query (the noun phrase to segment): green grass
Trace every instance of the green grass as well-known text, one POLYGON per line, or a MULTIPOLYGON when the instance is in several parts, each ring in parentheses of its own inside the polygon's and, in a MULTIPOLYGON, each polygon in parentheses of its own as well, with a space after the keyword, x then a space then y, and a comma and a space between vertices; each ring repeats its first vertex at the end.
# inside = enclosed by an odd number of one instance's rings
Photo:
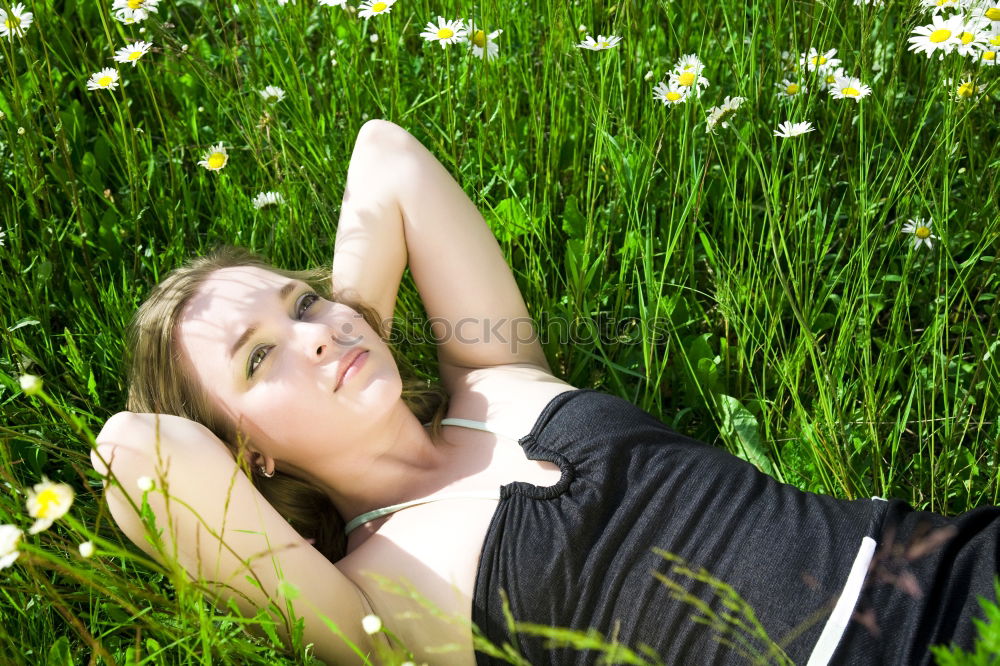
MULTIPOLYGON (((110 2, 33 2, 34 22, 23 37, 0 41, 0 224, 6 235, 0 253, 0 403, 1 523, 30 526, 21 493, 45 475, 78 491, 70 518, 26 540, 20 559, 0 574, 0 661, 15 663, 122 663, 281 663, 306 660, 246 636, 239 615, 217 613, 194 588, 146 559, 119 534, 101 503, 101 482, 89 466, 90 432, 124 406, 123 330, 136 305, 167 270, 219 243, 244 244, 288 269, 329 263, 351 147, 365 118, 386 118, 408 129, 440 159, 483 212, 499 240, 540 329, 563 322, 611 322, 611 333, 546 338, 545 349, 555 373, 572 384, 619 394, 687 434, 727 448, 789 484, 842 497, 897 496, 920 508, 951 514, 998 500, 998 342, 1000 130, 996 120, 1000 67, 980 67, 954 53, 941 60, 907 52, 909 32, 931 20, 911 2, 872 7, 835 2, 511 3, 485 0, 473 10, 457 2, 398 1, 390 13, 369 20, 307 0, 293 4, 166 0, 150 20, 126 26, 111 18, 110 2), (776 82, 801 75, 784 69, 781 51, 798 52, 836 48, 846 70, 873 88, 861 102, 834 99, 806 77, 809 92, 789 102, 775 98, 776 82), (499 58, 487 63, 422 41, 418 34, 435 16, 473 18, 488 31, 501 28, 499 58), (653 88, 687 52, 701 56, 710 85, 699 99, 668 107, 653 99, 653 88), (112 63, 113 52, 138 37, 156 45, 135 67, 119 65, 123 83, 116 90, 87 91, 86 78, 112 63), (747 98, 726 129, 706 133, 705 113, 727 95, 747 98), (969 72, 986 88, 975 101, 955 102, 942 82, 969 72), (904 222, 932 216, 935 247, 913 249, 904 222), (623 36, 622 44, 602 53, 573 48, 586 33, 623 36), (205 150, 224 141, 231 160, 219 174, 197 166, 205 150), (785 141, 771 135, 781 120, 812 120, 817 131, 785 141), (17 378, 27 372, 42 377, 51 403, 22 395, 17 378), (250 199, 265 189, 281 192, 288 204, 256 211, 250 199), (280 85, 287 98, 267 106, 256 91, 280 85), (98 556, 82 561, 75 546, 89 537, 98 543, 98 556)), ((397 317, 424 315, 409 274, 400 290, 397 317)), ((411 361, 434 377, 434 348, 428 340, 412 346, 411 361)))

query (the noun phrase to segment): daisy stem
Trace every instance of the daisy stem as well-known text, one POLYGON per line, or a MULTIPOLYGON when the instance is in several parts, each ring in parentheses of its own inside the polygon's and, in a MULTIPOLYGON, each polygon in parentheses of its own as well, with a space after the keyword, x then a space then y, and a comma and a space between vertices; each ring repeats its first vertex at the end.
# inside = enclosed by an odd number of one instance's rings
MULTIPOLYGON (((449 99, 445 105, 446 119, 448 129, 449 153, 454 163, 456 170, 458 166, 457 161, 455 145, 456 141, 455 126, 455 104, 449 99)), ((449 48, 444 48, 445 54, 446 88, 449 98, 454 97, 452 86, 449 48)))
MULTIPOLYGON (((122 150, 126 165, 125 170, 129 185, 129 196, 132 213, 138 211, 138 189, 136 179, 137 168, 136 155, 138 151, 135 142, 135 131, 131 132, 131 143, 129 139, 129 134, 126 130, 125 118, 118 100, 114 93, 109 91, 114 104, 119 128, 121 135, 122 150)), ((138 225, 139 219, 136 215, 136 238, 141 238, 141 233, 138 225)), ((122 95, 124 103, 124 93, 123 86, 119 86, 122 95)))

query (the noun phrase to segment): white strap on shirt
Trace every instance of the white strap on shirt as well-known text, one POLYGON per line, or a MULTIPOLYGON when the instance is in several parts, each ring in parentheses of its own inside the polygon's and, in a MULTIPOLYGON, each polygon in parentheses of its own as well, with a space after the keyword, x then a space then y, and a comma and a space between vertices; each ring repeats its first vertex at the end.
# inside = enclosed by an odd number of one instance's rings
MULTIPOLYGON (((500 491, 498 487, 495 491, 456 493, 448 493, 409 501, 370 511, 360 515, 351 520, 345 527, 345 534, 350 534, 353 530, 367 522, 413 506, 439 501, 461 499, 475 499, 498 500, 500 496, 500 491)), ((446 418, 441 421, 441 425, 453 425, 475 429, 488 432, 517 441, 518 437, 505 434, 493 427, 483 422, 457 418, 446 418)))
MULTIPOLYGON (((861 544, 848 576, 841 594, 807 662, 807 666, 828 666, 852 616, 869 569, 877 545, 874 539, 866 536, 862 539, 861 544)), ((877 496, 870 499, 885 501, 885 499, 877 496)))

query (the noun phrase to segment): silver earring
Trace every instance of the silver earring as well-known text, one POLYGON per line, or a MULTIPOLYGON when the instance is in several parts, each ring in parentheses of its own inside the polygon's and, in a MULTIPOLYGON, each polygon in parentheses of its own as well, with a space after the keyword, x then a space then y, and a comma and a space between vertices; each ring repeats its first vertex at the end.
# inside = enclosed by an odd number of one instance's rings
POLYGON ((260 473, 267 478, 273 478, 275 474, 274 472, 268 473, 265 466, 261 465, 259 468, 260 473))

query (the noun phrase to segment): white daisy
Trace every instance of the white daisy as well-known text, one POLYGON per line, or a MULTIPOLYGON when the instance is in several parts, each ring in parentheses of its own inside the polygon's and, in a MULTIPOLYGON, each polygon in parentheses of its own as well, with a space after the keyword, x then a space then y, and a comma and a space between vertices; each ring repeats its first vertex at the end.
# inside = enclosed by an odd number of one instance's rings
POLYGON ((669 85, 665 82, 659 82, 654 88, 654 99, 661 101, 666 105, 671 104, 679 104, 687 101, 689 88, 675 86, 669 85))
POLYGON ((467 32, 467 36, 473 56, 489 60, 496 59, 500 47, 493 41, 504 31, 499 29, 487 34, 483 30, 479 29, 470 21, 467 32))
POLYGON ((997 50, 990 50, 988 51, 984 51, 980 54, 979 61, 982 65, 987 66, 995 66, 997 63, 997 50))
POLYGON ((19 381, 22 391, 27 395, 34 395, 41 391, 43 382, 40 377, 30 374, 27 374, 20 376, 19 381))
POLYGON ((961 9, 967 4, 965 0, 921 0, 920 5, 924 8, 932 9, 934 15, 938 15, 945 10, 957 10, 961 9))
POLYGON ((88 90, 113 89, 118 86, 119 75, 116 69, 112 68, 105 68, 98 72, 91 75, 87 83, 88 90))
POLYGON ((372 635, 381 631, 383 625, 379 616, 372 614, 362 617, 362 626, 365 633, 372 635))
POLYGON ((156 12, 160 0, 114 0, 112 7, 112 11, 116 20, 126 24, 129 24, 141 21, 148 17, 150 13, 156 12))
POLYGON ((0 229, 0 247, 3 247, 5 243, 6 231, 0 229))
POLYGON ((42 482, 34 485, 32 489, 27 491, 28 495, 26 505, 30 516, 37 520, 29 530, 29 534, 36 534, 48 528, 54 521, 67 513, 73 502, 75 494, 73 488, 67 484, 61 483, 53 483, 43 475, 42 482))
POLYGON ((986 48, 993 51, 1000 50, 1000 21, 998 21, 987 35, 987 41, 986 48))
POLYGON ((367 19, 373 16, 389 12, 396 0, 365 0, 358 8, 358 16, 367 19))
POLYGON ((129 63, 135 66, 140 58, 147 53, 152 46, 151 42, 137 41, 117 51, 113 58, 116 62, 125 63, 129 63))
POLYGON ((819 73, 820 75, 820 82, 823 86, 825 90, 830 90, 838 78, 847 76, 845 71, 842 67, 838 67, 835 69, 828 70, 819 73))
POLYGON ((722 105, 711 107, 708 111, 708 116, 706 122, 706 133, 715 133, 716 126, 720 126, 725 129, 729 126, 729 119, 746 99, 738 96, 734 97, 726 96, 722 105))
POLYGON ((815 130, 810 121, 799 122, 794 124, 788 121, 784 121, 773 131, 774 136, 785 139, 795 137, 815 130))
POLYGON ((695 77, 691 72, 673 73, 669 74, 668 83, 672 86, 688 90, 690 94, 699 97, 702 91, 709 86, 709 80, 703 76, 695 77))
POLYGON ((461 19, 453 20, 446 20, 442 17, 438 15, 436 27, 433 21, 427 23, 424 31, 419 35, 429 42, 437 41, 443 49, 452 44, 459 42, 464 42, 466 37, 466 30, 464 23, 461 19))
POLYGON ((150 477, 146 476, 140 476, 136 482, 137 486, 140 490, 144 492, 148 492, 152 490, 155 484, 154 480, 150 477))
POLYGON ((95 546, 92 541, 88 540, 79 544, 79 550, 81 557, 86 558, 92 557, 95 551, 95 546))
POLYGON ((907 220, 902 230, 903 233, 909 233, 913 234, 913 248, 916 249, 923 243, 929 248, 933 248, 932 239, 939 238, 931 233, 932 218, 928 218, 926 222, 921 218, 907 220))
POLYGON ((795 71, 799 69, 797 62, 797 59, 794 54, 787 51, 781 51, 781 58, 784 70, 795 71))
POLYGON ((836 99, 853 99, 857 102, 871 93, 870 87, 862 83, 859 78, 842 76, 836 79, 833 85, 829 90, 830 94, 836 99))
POLYGON ((978 53, 986 49, 990 39, 989 29, 991 24, 988 19, 980 17, 967 17, 962 23, 961 31, 958 35, 958 43, 955 47, 955 51, 962 56, 975 58, 978 53))
POLYGON ((20 36, 24 36, 25 32, 30 26, 33 20, 33 13, 25 11, 25 7, 22 3, 18 3, 11 8, 9 12, 0 9, 0 36, 10 38, 14 35, 20 36))
POLYGON ((835 57, 837 50, 832 48, 824 53, 819 53, 816 48, 810 48, 808 52, 800 54, 799 65, 809 71, 822 71, 835 68, 841 63, 840 59, 835 57))
POLYGON ((1000 3, 996 0, 981 0, 978 2, 974 2, 968 7, 971 16, 985 18, 995 22, 1000 22, 1000 3))
POLYGON ((252 202, 255 209, 259 210, 268 206, 275 206, 285 203, 283 196, 280 193, 272 191, 267 192, 262 192, 255 196, 252 202))
POLYGON ((916 53, 925 52, 929 59, 934 52, 939 52, 939 60, 943 59, 944 55, 953 51, 960 42, 959 38, 962 33, 964 27, 961 16, 953 16, 945 20, 939 15, 934 15, 931 24, 917 27, 907 41, 911 44, 907 49, 916 53))
POLYGON ((776 95, 784 99, 792 99, 808 91, 806 86, 802 85, 795 81, 788 79, 784 79, 779 83, 774 84, 779 89, 776 95))
POLYGON ((953 80, 949 79, 945 81, 945 85, 950 91, 951 97, 956 101, 965 101, 970 100, 982 93, 985 89, 985 85, 976 85, 969 77, 956 84, 953 80))
POLYGON ((693 72, 697 76, 701 75, 704 69, 704 65, 700 60, 696 54, 686 54, 680 58, 674 67, 674 71, 679 72, 693 72))
POLYGON ((228 154, 222 142, 211 147, 203 156, 203 159, 197 163, 210 171, 219 171, 227 165, 228 159, 228 154))
POLYGON ((267 85, 263 90, 258 91, 264 102, 269 103, 274 103, 279 102, 285 98, 285 91, 279 87, 271 85, 267 85))
POLYGON ((588 34, 582 42, 575 45, 578 48, 582 48, 596 51, 609 49, 615 46, 620 42, 622 38, 617 36, 604 36, 599 34, 596 40, 588 34))
POLYGON ((700 95, 701 91, 709 86, 709 80, 700 74, 704 67, 694 54, 692 54, 681 59, 668 76, 668 81, 671 86, 677 87, 686 88, 696 96, 700 95))
POLYGON ((19 542, 24 532, 14 525, 8 524, 0 525, 0 569, 10 567, 18 557, 20 553, 18 549, 19 542))

